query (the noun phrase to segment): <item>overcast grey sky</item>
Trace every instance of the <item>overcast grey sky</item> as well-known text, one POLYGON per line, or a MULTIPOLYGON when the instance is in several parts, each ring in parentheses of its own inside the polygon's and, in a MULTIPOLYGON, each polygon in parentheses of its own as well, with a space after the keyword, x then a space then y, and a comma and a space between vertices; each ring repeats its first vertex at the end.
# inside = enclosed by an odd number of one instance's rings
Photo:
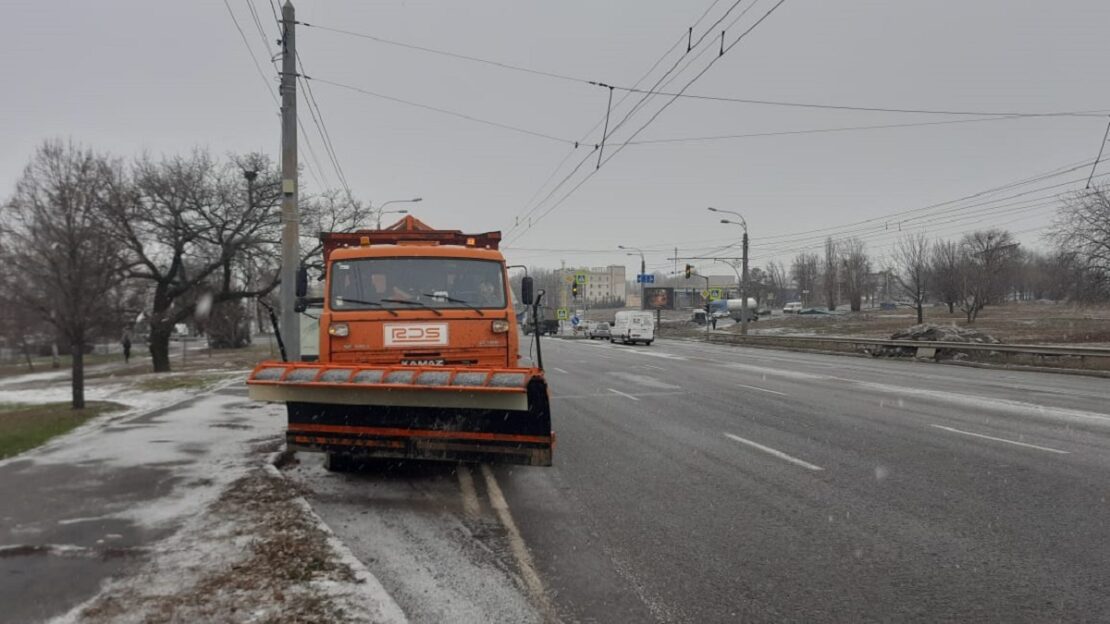
MULTIPOLYGON (((948 200, 1094 158, 1107 121, 1098 117, 1038 117, 875 130, 630 145, 532 228, 510 232, 509 260, 547 266, 639 262, 614 249, 619 244, 648 248, 648 265, 668 269, 675 244, 683 255, 703 253, 739 234, 704 209, 710 205, 743 212, 751 229, 754 263, 788 258, 805 245, 820 246, 820 238, 787 235, 874 219, 859 232, 877 256, 888 250, 900 223, 887 215, 948 200)), ((1095 1, 944 0, 928 2, 788 0, 689 88, 690 94, 869 107, 1019 112, 1110 110, 1110 84, 1101 71, 1110 55, 1110 3, 1095 1)), ((199 144, 218 152, 260 150, 277 156, 279 126, 276 108, 222 0, 61 2, 45 0, 8 0, 0 27, 5 113, 0 119, 0 195, 8 194, 35 146, 48 137, 64 137, 120 155, 184 152, 199 144)), ((302 0, 296 4, 300 20, 610 84, 630 86, 712 5, 694 37, 727 11, 734 0, 563 2, 488 1, 454 2, 302 0)), ((467 121, 316 82, 313 89, 354 194, 376 202, 420 195, 415 214, 435 227, 507 231, 570 148, 566 144, 467 121)), ((569 140, 579 139, 605 115, 606 89, 451 59, 312 28, 301 28, 297 43, 308 75, 569 140)), ((953 121, 970 117, 813 109, 680 99, 659 116, 635 140, 731 135, 882 124, 953 121)), ((951 235, 992 224, 1010 227, 1026 244, 1041 246, 1037 229, 1052 220, 1053 208, 1013 202, 1047 196, 1048 191, 986 206, 955 205, 925 226, 930 235, 951 235)), ((227 0, 272 84, 277 78, 245 0, 227 0)), ((729 43, 778 0, 742 0, 723 23, 750 9, 725 35, 729 43)), ((610 139, 607 156, 669 98, 659 96, 610 139)), ((676 91, 718 53, 716 31, 702 45, 711 49, 667 88, 676 91)), ((301 114, 329 181, 337 183, 302 99, 301 114)), ((270 45, 277 34, 269 0, 253 0, 270 45)), ((1087 177, 1083 169, 993 198, 1087 177)), ((557 199, 595 166, 591 159, 553 199, 557 199)), ((683 56, 685 45, 669 56, 655 76, 683 56)), ((577 149, 556 180, 591 149, 577 149)), ((637 95, 612 113, 620 120, 637 95)), ((319 186, 306 174, 301 185, 310 191, 319 186)))

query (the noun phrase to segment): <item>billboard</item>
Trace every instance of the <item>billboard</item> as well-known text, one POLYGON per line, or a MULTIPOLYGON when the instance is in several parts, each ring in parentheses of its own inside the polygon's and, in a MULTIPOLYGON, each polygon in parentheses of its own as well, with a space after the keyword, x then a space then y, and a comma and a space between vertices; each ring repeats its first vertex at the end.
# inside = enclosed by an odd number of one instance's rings
POLYGON ((643 292, 642 310, 675 310, 674 289, 667 287, 644 287, 643 292))

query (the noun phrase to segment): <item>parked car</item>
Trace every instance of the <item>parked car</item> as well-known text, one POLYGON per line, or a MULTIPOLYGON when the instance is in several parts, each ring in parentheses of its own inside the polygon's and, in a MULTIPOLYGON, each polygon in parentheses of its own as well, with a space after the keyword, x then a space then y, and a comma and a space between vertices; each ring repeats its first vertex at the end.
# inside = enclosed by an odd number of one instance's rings
POLYGON ((598 339, 606 340, 611 338, 610 326, 608 322, 596 322, 588 329, 588 336, 591 340, 598 339))
POLYGON ((783 308, 783 314, 792 314, 797 313, 803 310, 803 306, 802 302, 788 302, 783 308))

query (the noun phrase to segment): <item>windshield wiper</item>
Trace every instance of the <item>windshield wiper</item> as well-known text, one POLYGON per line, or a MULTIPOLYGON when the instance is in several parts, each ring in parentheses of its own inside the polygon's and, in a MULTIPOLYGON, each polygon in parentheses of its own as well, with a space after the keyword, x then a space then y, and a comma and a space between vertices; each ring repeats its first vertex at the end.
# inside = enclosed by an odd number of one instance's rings
POLYGON ((444 295, 438 295, 434 294, 422 293, 422 296, 424 296, 442 299, 451 303, 456 303, 461 304, 477 312, 482 316, 484 316, 484 312, 482 310, 466 301, 444 295))
POLYGON ((442 312, 422 302, 414 300, 388 299, 382 298, 381 302, 393 303, 417 305, 433 312, 438 316, 443 316, 442 312))
MULTIPOLYGON (((347 302, 353 303, 361 305, 366 305, 378 307, 382 307, 382 303, 357 299, 343 298, 342 301, 347 302)), ((397 312, 391 309, 386 308, 386 311, 390 312, 394 316, 398 316, 397 312)), ((387 299, 382 301, 388 301, 387 299)))

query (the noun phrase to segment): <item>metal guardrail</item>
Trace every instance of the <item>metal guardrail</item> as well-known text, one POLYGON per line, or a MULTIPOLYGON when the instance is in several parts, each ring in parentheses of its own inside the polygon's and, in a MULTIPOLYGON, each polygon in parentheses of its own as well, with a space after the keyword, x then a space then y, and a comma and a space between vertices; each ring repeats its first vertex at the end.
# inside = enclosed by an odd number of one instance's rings
POLYGON ((938 350, 1007 352, 1012 353, 1055 356, 1110 358, 1110 348, 1042 345, 1000 344, 902 340, 862 337, 779 335, 751 335, 745 336, 715 333, 710 335, 709 342, 723 342, 735 344, 745 344, 796 342, 865 345, 917 348, 919 357, 931 357, 938 350))

